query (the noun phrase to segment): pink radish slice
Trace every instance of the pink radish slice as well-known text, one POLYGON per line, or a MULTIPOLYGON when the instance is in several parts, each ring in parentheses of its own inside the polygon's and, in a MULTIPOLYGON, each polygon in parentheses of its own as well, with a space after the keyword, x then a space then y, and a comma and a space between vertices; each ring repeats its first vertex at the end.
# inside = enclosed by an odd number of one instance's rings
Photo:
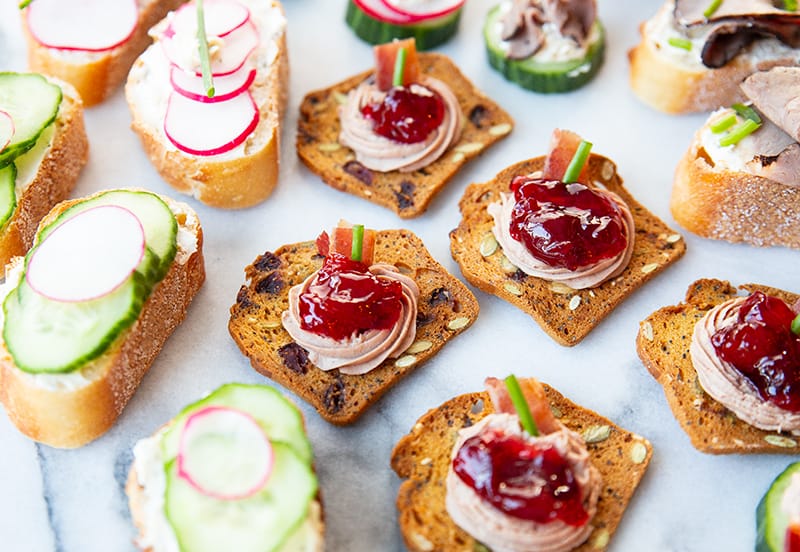
POLYGON ((164 124, 164 130, 167 137, 177 148, 189 154, 207 156, 224 153, 236 147, 244 141, 257 126, 259 119, 258 109, 250 93, 246 92, 225 101, 209 103, 193 101, 175 92, 170 94, 164 124))
POLYGON ((446 16, 461 8, 466 0, 430 0, 426 1, 392 0, 381 0, 387 9, 391 10, 402 16, 409 17, 414 23, 446 16))
POLYGON ((403 25, 412 23, 412 19, 395 11, 387 7, 382 0, 354 0, 354 3, 369 16, 384 22, 403 25))
POLYGON ((29 30, 36 40, 46 47, 71 50, 96 51, 109 50, 127 41, 134 31, 138 22, 139 13, 136 0, 36 0, 27 7, 26 17, 29 30))
MULTIPOLYGON (((208 0, 203 3, 205 28, 207 36, 225 36, 245 24, 251 18, 248 8, 238 2, 230 0, 208 0)), ((193 2, 184 5, 175 12, 170 25, 176 32, 187 32, 194 36, 197 30, 197 19, 196 6, 193 2)))
POLYGON ((0 109, 0 152, 2 152, 9 144, 15 133, 15 126, 10 114, 0 109))
POLYGON ((202 76, 198 76, 194 72, 188 73, 173 64, 170 70, 170 80, 174 90, 185 97, 195 101, 213 103, 228 100, 247 90, 254 80, 256 75, 256 69, 243 67, 239 70, 229 75, 215 77, 213 81, 215 92, 214 97, 208 97, 203 82, 202 76))
POLYGON ((274 452, 269 440, 254 418, 246 413, 229 407, 209 406, 189 415, 182 430, 177 458, 178 475, 203 494, 221 500, 237 500, 252 496, 265 486, 271 474, 274 463, 274 452))
POLYGON ((125 282, 142 260, 145 249, 145 235, 140 221, 130 210, 114 205, 106 205, 89 209, 72 217, 53 230, 37 247, 30 258, 26 273, 27 282, 34 291, 52 300, 67 302, 85 301, 107 295, 125 282))

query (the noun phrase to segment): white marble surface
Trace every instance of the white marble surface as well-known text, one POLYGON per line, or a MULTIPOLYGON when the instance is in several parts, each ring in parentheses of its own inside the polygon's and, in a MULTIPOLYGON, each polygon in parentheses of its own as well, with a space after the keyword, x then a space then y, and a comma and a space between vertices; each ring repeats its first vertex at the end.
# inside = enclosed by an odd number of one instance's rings
MULTIPOLYGON (((673 168, 704 116, 670 117, 641 106, 628 89, 626 51, 637 42, 637 24, 655 11, 660 1, 601 0, 600 12, 608 32, 607 63, 593 83, 577 93, 546 97, 523 91, 505 81, 486 64, 480 32, 483 16, 495 0, 469 0, 458 36, 443 48, 480 87, 510 112, 518 123, 513 134, 460 173, 419 220, 401 221, 388 211, 329 188, 298 163, 293 147, 298 105, 306 92, 329 85, 371 65, 370 49, 354 37, 343 22, 344 0, 286 0, 292 80, 279 188, 265 204, 242 212, 221 212, 193 202, 203 222, 208 278, 182 326, 176 331, 115 426, 104 436, 80 450, 64 451, 32 443, 18 433, 0 412, 0 549, 8 552, 132 551, 133 530, 123 489, 134 441, 150 433, 189 402, 227 381, 264 382, 240 353, 227 332, 228 311, 244 278, 242 269, 260 253, 286 243, 310 239, 342 217, 378 228, 407 226, 421 236, 434 256, 451 270, 459 273, 449 254, 448 233, 459 221, 457 202, 468 182, 486 180, 512 162, 544 153, 552 127, 572 128, 594 142, 596 151, 615 159, 628 187, 641 202, 673 225, 668 206, 673 168)), ((578 346, 568 349, 555 344, 526 316, 496 298, 477 292, 482 311, 476 324, 431 361, 394 388, 355 425, 341 429, 329 425, 303 403, 326 506, 329 551, 402 551, 394 503, 399 480, 387 466, 391 448, 424 411, 459 393, 477 390, 486 375, 532 374, 555 386, 570 398, 651 439, 655 450, 654 460, 610 547, 611 551, 745 551, 754 548, 754 507, 771 480, 793 459, 786 456, 708 456, 695 451, 671 415, 662 392, 635 355, 634 341, 639 320, 660 306, 679 302, 691 280, 709 275, 740 283, 755 281, 798 291, 799 254, 785 249, 764 250, 709 241, 687 235, 688 251, 683 259, 629 299, 578 346)), ((85 113, 92 157, 73 195, 78 196, 109 187, 140 186, 175 196, 151 167, 129 126, 129 115, 121 92, 108 102, 85 113)), ((0 70, 23 70, 25 53, 13 0, 0 1, 0 70)))

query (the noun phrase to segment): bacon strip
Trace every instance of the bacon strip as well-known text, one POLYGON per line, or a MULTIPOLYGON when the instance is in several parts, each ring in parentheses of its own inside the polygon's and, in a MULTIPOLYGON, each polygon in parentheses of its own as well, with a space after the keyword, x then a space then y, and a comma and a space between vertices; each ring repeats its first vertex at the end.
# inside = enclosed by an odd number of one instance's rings
MULTIPOLYGON (((559 129, 554 129, 551 139, 550 146, 550 150, 546 159, 543 172, 543 178, 547 180, 563 180, 564 175, 582 140, 581 136, 571 131, 559 129)), ((588 170, 588 161, 579 174, 578 181, 582 183, 586 183, 589 177, 588 170)))
MULTIPOLYGON (((518 382, 540 433, 547 434, 560 430, 560 425, 553 414, 541 383, 534 378, 519 378, 518 382)), ((511 414, 517 414, 507 390, 504 381, 490 376, 485 381, 486 388, 496 412, 511 414)))

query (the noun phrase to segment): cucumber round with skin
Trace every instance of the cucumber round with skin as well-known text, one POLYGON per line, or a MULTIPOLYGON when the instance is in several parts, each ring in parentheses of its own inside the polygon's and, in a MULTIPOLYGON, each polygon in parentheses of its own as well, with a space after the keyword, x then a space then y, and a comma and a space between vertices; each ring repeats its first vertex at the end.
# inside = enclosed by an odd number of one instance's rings
POLYGON ((10 143, 0 153, 0 166, 4 165, 34 146, 42 131, 55 120, 62 100, 62 91, 59 87, 49 82, 39 74, 3 72, 0 76, 0 108, 8 113, 13 121, 15 131, 10 143))
POLYGON ((757 507, 756 514, 757 535, 756 544, 756 552, 784 552, 787 529, 791 521, 783 510, 781 503, 785 492, 790 485, 795 474, 800 478, 800 461, 788 466, 772 483, 757 507))
POLYGON ((11 217, 16 207, 16 197, 15 188, 17 171, 14 162, 0 169, 0 227, 2 227, 11 217))
POLYGON ((512 60, 507 58, 500 36, 500 19, 503 14, 500 4, 489 11, 483 30, 489 63, 507 79, 526 89, 542 93, 558 93, 571 91, 581 87, 590 81, 599 70, 603 62, 605 46, 605 32, 599 20, 595 21, 591 34, 595 34, 596 38, 589 45, 585 56, 577 59, 555 62, 539 62, 533 57, 521 60, 512 60))
POLYGON ((395 23, 379 19, 367 13, 359 7, 355 0, 348 0, 348 4, 345 18, 346 22, 359 38, 370 44, 380 44, 388 42, 394 39, 414 38, 417 50, 426 50, 434 48, 444 43, 457 33, 462 8, 444 16, 413 23, 395 23))

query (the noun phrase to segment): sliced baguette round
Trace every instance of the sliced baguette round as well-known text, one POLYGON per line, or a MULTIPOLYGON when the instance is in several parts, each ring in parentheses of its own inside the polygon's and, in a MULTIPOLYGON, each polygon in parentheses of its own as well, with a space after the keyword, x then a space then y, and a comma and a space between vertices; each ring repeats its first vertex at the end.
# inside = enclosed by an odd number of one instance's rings
POLYGON ((124 80, 135 59, 149 44, 148 30, 171 10, 175 9, 186 0, 139 0, 139 17, 135 30, 129 39, 122 44, 107 51, 99 52, 71 51, 47 47, 38 42, 28 30, 26 12, 22 10, 22 24, 28 48, 28 65, 31 70, 55 76, 73 85, 78 91, 87 107, 101 103, 113 93, 124 80))
MULTIPOLYGON (((135 62, 128 77, 125 91, 132 117, 131 127, 139 136, 146 152, 162 178, 179 192, 190 194, 203 203, 215 207, 231 209, 250 207, 265 200, 272 192, 278 180, 281 125, 287 101, 289 72, 285 31, 275 38, 277 52, 271 64, 265 57, 270 53, 270 48, 264 47, 257 49, 257 77, 249 89, 259 110, 259 123, 246 142, 242 155, 197 156, 180 151, 168 140, 163 129, 163 121, 167 103, 156 99, 166 97, 170 90, 163 88, 168 79, 157 75, 152 66, 154 57, 163 55, 157 42, 149 47, 135 62), (151 110, 153 102, 159 102, 158 125, 145 113, 151 110)), ((270 7, 283 13, 282 5, 275 0, 271 0, 270 7)))
MULTIPOLYGON (((32 439, 59 448, 75 448, 92 441, 107 431, 115 422, 169 336, 185 317, 188 306, 204 281, 205 275, 202 247, 203 235, 199 219, 187 205, 162 197, 173 212, 180 228, 194 236, 196 246, 192 252, 179 242, 176 258, 163 280, 154 287, 138 318, 127 330, 123 331, 102 355, 70 376, 82 377, 82 382, 58 386, 52 382, 60 375, 28 374, 18 369, 0 336, 0 399, 10 419, 21 432, 32 439)), ((12 275, 22 268, 23 258, 17 256, 7 268, 3 298, 15 284, 12 275)), ((40 228, 53 221, 69 207, 85 199, 61 202, 42 220, 40 228)))
POLYGON ((75 186, 79 173, 87 162, 89 147, 83 119, 83 105, 80 97, 74 87, 65 82, 51 78, 49 80, 61 87, 63 95, 54 125, 51 142, 30 184, 20 191, 18 182, 17 193, 17 205, 10 219, 0 233, 0 266, 5 266, 14 256, 23 256, 32 245, 39 221, 59 202, 65 200, 75 186))

